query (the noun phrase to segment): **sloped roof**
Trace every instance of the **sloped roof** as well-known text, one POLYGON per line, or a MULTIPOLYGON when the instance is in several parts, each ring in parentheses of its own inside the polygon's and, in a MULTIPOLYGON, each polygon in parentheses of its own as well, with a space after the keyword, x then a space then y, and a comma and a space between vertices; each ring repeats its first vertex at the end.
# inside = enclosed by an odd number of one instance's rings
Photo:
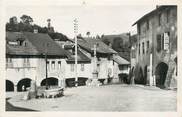
POLYGON ((37 50, 32 47, 28 46, 30 47, 18 46, 16 46, 6 45, 6 54, 13 55, 38 55, 39 53, 37 50))
POLYGON ((6 44, 6 54, 13 55, 41 55, 45 54, 46 50, 46 45, 48 42, 47 51, 47 55, 52 55, 66 57, 66 53, 67 54, 64 49, 60 48, 48 35, 49 34, 39 33, 23 32, 24 33, 16 32, 7 32, 6 35, 6 39, 7 41, 10 40, 16 41, 19 37, 19 36, 24 38, 23 39, 27 42, 27 46, 23 46, 15 45, 17 46, 6 44))
POLYGON ((123 58, 118 55, 114 55, 113 58, 113 60, 119 64, 120 65, 129 65, 130 63, 130 62, 123 58))
POLYGON ((118 55, 123 58, 127 60, 128 61, 130 61, 130 52, 118 52, 118 55))
MULTIPOLYGON (((62 46, 64 45, 65 49, 66 50, 68 59, 66 60, 69 62, 74 62, 75 60, 75 54, 74 56, 71 52, 67 51, 74 48, 74 44, 71 44, 65 43, 65 45, 63 43, 57 43, 60 47, 64 47, 62 46)), ((77 56, 78 54, 77 58, 78 62, 89 62, 92 60, 89 58, 78 49, 78 53, 77 56)))
POLYGON ((60 47, 50 38, 48 34, 40 33, 36 33, 24 32, 24 34, 27 38, 38 51, 39 53, 44 54, 47 50, 47 55, 53 55, 62 56, 66 57, 67 54, 65 50, 60 47))
POLYGON ((176 7, 176 5, 162 5, 160 6, 156 9, 155 9, 148 13, 143 16, 135 22, 132 26, 133 26, 138 23, 142 21, 144 19, 155 14, 157 12, 162 10, 166 8, 172 7, 176 7))
POLYGON ((6 32, 6 39, 7 41, 11 41, 24 40, 25 38, 23 34, 24 33, 18 32, 6 32))
MULTIPOLYGON (((39 53, 35 48, 35 47, 30 44, 27 45, 29 46, 24 46, 12 45, 6 44, 6 54, 13 55, 38 55, 39 53)), ((21 38, 22 40, 26 40, 27 41, 24 35, 22 34, 24 33, 18 32, 6 32, 6 41, 11 41, 15 42, 21 38)))
POLYGON ((93 52, 94 45, 96 44, 97 46, 97 51, 98 53, 102 53, 106 54, 107 52, 109 54, 118 53, 115 51, 100 40, 98 39, 89 38, 85 38, 83 39, 78 39, 78 43, 80 46, 81 47, 85 49, 90 52, 93 52))

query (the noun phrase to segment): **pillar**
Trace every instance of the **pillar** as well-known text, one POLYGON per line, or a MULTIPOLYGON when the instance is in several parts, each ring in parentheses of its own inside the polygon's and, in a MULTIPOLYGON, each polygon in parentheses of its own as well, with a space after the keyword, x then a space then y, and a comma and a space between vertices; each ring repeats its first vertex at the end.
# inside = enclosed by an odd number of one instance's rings
POLYGON ((17 85, 14 85, 14 92, 17 92, 17 85))
POLYGON ((149 86, 151 86, 155 85, 154 78, 152 75, 152 52, 150 55, 150 62, 149 71, 150 69, 149 78, 149 86))

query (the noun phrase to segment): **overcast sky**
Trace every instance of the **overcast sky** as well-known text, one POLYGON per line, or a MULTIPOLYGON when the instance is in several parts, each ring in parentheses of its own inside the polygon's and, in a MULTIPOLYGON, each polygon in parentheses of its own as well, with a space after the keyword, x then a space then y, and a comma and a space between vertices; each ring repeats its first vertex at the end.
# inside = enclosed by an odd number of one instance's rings
POLYGON ((34 21, 34 23, 43 26, 47 26, 47 19, 50 18, 51 20, 51 24, 54 28, 55 30, 64 34, 71 38, 74 36, 73 29, 73 22, 74 18, 78 18, 79 29, 79 33, 81 33, 84 37, 86 33, 88 31, 92 32, 91 33, 91 36, 95 36, 97 34, 101 35, 103 34, 107 35, 108 34, 118 34, 131 31, 130 32, 134 33, 136 29, 135 28, 137 27, 132 27, 131 25, 137 20, 144 15, 154 9, 155 9, 156 6, 152 5, 138 6, 131 5, 107 6, 98 6, 89 5, 71 6, 65 5, 67 6, 56 6, 52 5, 50 6, 7 6, 6 9, 6 21, 8 22, 10 17, 15 16, 18 18, 24 14, 28 15, 32 17, 34 21))

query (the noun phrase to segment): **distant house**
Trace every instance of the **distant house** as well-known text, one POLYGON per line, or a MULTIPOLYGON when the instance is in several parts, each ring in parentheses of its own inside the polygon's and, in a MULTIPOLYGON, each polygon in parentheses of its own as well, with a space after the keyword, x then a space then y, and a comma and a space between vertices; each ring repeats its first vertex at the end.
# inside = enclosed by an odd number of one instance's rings
POLYGON ((114 82, 123 82, 124 78, 126 80, 128 80, 128 81, 124 81, 124 83, 129 83, 129 81, 128 79, 127 79, 129 74, 130 68, 130 62, 125 59, 121 57, 117 54, 115 54, 114 56, 113 54, 113 59, 114 65, 113 63, 114 67, 113 71, 114 77, 114 82), (120 81, 117 81, 118 80, 120 81))
POLYGON ((64 67, 66 63, 67 53, 64 49, 60 48, 48 35, 48 34, 39 33, 21 32, 6 32, 6 91, 21 91, 26 90, 27 87, 30 87, 30 84, 31 80, 35 80, 37 85, 40 86, 45 86, 46 80, 46 63, 47 65, 47 77, 48 85, 56 85, 60 86, 64 85, 64 78, 65 78, 64 74, 65 70, 64 67), (45 58, 47 58, 47 63, 45 59, 45 58))
POLYGON ((109 78, 113 78, 113 69, 114 69, 112 57, 114 56, 112 55, 118 53, 111 48, 105 44, 100 40, 99 39, 87 38, 81 38, 83 39, 78 39, 78 44, 80 48, 80 51, 84 53, 86 55, 91 59, 91 68, 92 78, 94 77, 93 74, 95 72, 99 73, 98 74, 98 80, 102 82, 103 83, 108 83, 109 81, 108 77, 109 78), (95 61, 94 52, 94 48, 96 53, 96 59, 95 61))
MULTIPOLYGON (((66 63, 67 63, 65 67, 65 80, 66 84, 68 87, 71 86, 75 86, 74 82, 75 80, 75 48, 73 43, 66 41, 68 42, 62 41, 56 41, 60 47, 61 47, 68 52, 67 53, 68 58, 66 59, 66 63)), ((77 70, 78 82, 78 86, 83 85, 87 85, 85 84, 87 80, 92 78, 92 74, 90 70, 91 66, 91 59, 89 58, 78 49, 78 55, 77 53, 78 57, 77 55, 78 61, 77 70)))

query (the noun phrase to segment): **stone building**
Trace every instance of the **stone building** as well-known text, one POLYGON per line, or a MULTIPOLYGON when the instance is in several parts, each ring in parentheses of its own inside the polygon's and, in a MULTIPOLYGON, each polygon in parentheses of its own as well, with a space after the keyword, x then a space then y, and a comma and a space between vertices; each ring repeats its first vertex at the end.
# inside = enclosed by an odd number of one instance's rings
POLYGON ((58 46, 48 35, 48 34, 39 33, 21 32, 6 32, 6 91, 19 91, 26 90, 27 87, 30 87, 30 82, 35 79, 37 86, 45 86, 46 80, 46 63, 47 65, 47 77, 48 85, 56 85, 60 86, 64 85, 63 83, 65 72, 64 66, 66 65, 67 52, 63 49, 58 46), (45 56, 47 56, 47 60, 45 60, 45 56))
POLYGON ((157 6, 156 9, 145 15, 135 22, 133 25, 137 25, 137 41, 135 45, 133 46, 133 50, 136 50, 136 56, 134 72, 135 76, 135 82, 137 83, 151 85, 156 85, 162 88, 172 87, 176 87, 177 81, 176 77, 177 75, 177 6, 157 6))

